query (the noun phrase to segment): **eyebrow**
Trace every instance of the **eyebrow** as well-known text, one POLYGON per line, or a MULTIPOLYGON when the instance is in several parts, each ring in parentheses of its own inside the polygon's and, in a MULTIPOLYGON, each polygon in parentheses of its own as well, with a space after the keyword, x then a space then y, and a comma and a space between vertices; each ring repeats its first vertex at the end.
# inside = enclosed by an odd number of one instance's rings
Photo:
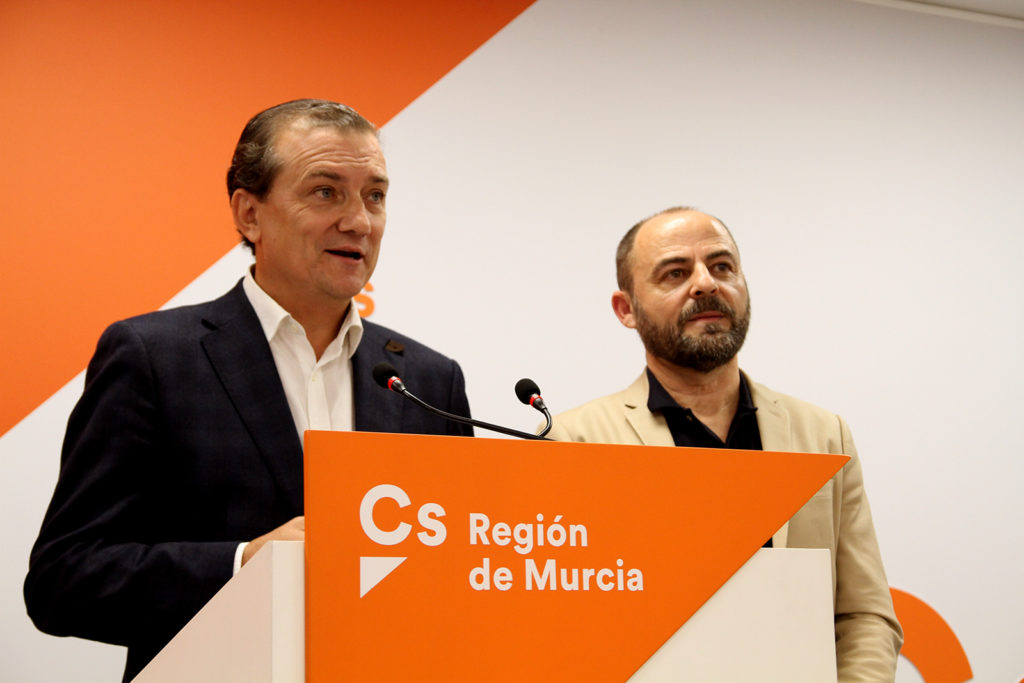
MULTIPOLYGON (((694 258, 687 256, 673 256, 663 259, 655 264, 655 271, 659 270, 671 265, 688 265, 693 262, 694 258)), ((726 257, 735 262, 737 256, 729 249, 723 248, 710 253, 706 256, 706 260, 711 261, 719 258, 726 257)))
POLYGON ((332 171, 322 170, 316 170, 305 176, 308 178, 325 178, 330 180, 339 181, 343 178, 341 175, 332 171))
POLYGON ((665 258, 655 264, 655 271, 660 270, 667 266, 674 265, 687 265, 694 260, 690 257, 677 256, 665 258))
MULTIPOLYGON (((325 178, 337 182, 343 181, 343 176, 335 172, 326 170, 314 170, 306 176, 308 178, 325 178)), ((371 183, 387 186, 389 185, 389 180, 386 176, 376 175, 371 177, 371 183)))
POLYGON ((715 251, 707 255, 707 260, 711 260, 723 257, 727 257, 734 261, 738 260, 736 256, 731 249, 724 248, 715 251))

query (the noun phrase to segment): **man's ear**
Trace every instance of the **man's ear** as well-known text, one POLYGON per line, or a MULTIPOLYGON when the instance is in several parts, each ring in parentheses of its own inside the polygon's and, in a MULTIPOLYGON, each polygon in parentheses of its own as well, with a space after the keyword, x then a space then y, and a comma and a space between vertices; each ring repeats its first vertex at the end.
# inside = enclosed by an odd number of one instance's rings
POLYGON ((619 290, 612 294, 611 302, 613 310, 622 325, 635 330, 636 326, 635 315, 633 307, 632 297, 626 292, 619 290))
POLYGON ((251 193, 245 189, 239 188, 232 194, 230 203, 234 222, 238 231, 253 244, 258 244, 260 240, 260 227, 258 217, 259 200, 251 193))

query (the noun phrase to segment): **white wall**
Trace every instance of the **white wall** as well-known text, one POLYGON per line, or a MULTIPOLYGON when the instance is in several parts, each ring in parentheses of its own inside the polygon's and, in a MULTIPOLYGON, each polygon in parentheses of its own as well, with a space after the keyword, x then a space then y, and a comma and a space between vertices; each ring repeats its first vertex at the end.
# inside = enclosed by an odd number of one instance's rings
POLYGON ((739 241, 752 293, 755 317, 741 363, 757 380, 833 409, 849 419, 859 444, 890 582, 935 606, 959 635, 979 681, 1018 681, 1022 677, 1024 518, 1018 483, 1022 468, 1014 437, 1024 373, 1018 352, 1022 321, 1016 261, 1024 250, 1024 32, 856 3, 854 2, 540 2, 389 124, 385 139, 395 181, 386 254, 375 278, 380 321, 398 323, 461 360, 477 415, 527 428, 537 419, 511 395, 515 380, 526 374, 538 381, 550 406, 564 409, 623 387, 640 372, 643 352, 633 332, 619 326, 609 308, 615 244, 634 220, 673 204, 696 204, 726 220, 739 241), (433 286, 410 289, 399 284, 413 272, 433 286), (451 323, 444 328, 422 312, 431 308, 451 323))
MULTIPOLYGON (((961 638, 978 681, 1015 682, 1024 676, 1023 629, 1024 506, 1018 493, 1022 469, 1014 436, 1024 372, 1018 353, 1022 319, 1015 262, 1024 250, 1023 31, 836 0, 581 2, 541 0, 387 125, 383 136, 393 183, 383 257, 375 277, 376 321, 395 326, 461 361, 476 416, 532 430, 537 414, 515 401, 511 387, 522 375, 535 378, 555 411, 622 388, 642 370, 642 350, 632 331, 619 326, 610 310, 614 247, 635 220, 672 204, 695 204, 723 218, 739 241, 755 312, 741 363, 757 380, 844 414, 856 433, 890 582, 935 606, 961 638)), ((121 659, 111 648, 62 641, 34 633, 20 602, 20 583, 55 473, 59 439, 74 390, 70 388, 0 440, 0 457, 8 468, 0 497, 7 550, 0 566, 1 680, 117 680, 121 659)), ((237 259, 189 296, 207 298, 225 290, 241 270, 237 259)), ((921 680, 904 664, 900 681, 921 680)))

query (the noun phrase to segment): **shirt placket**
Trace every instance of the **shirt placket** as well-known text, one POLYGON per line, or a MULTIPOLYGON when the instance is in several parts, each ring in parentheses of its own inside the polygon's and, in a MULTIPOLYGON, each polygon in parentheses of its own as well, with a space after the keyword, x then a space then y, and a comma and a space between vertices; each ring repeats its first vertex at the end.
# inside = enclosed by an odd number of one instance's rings
POLYGON ((332 426, 323 369, 319 363, 313 369, 308 383, 307 400, 309 420, 309 428, 316 430, 330 430, 332 426))

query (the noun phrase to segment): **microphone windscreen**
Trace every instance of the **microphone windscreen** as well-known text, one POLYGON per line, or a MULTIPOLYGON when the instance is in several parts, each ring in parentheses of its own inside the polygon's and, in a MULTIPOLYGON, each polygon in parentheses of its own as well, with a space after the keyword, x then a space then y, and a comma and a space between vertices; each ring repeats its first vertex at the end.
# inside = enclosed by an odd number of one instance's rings
POLYGON ((518 381, 515 386, 515 394, 522 403, 529 405, 533 396, 540 394, 540 390, 537 384, 532 380, 528 378, 523 378, 518 381))
POLYGON ((385 362, 381 362, 374 366, 372 371, 372 375, 377 384, 384 388, 389 389, 388 382, 393 377, 397 377, 398 374, 396 368, 392 365, 385 362))

